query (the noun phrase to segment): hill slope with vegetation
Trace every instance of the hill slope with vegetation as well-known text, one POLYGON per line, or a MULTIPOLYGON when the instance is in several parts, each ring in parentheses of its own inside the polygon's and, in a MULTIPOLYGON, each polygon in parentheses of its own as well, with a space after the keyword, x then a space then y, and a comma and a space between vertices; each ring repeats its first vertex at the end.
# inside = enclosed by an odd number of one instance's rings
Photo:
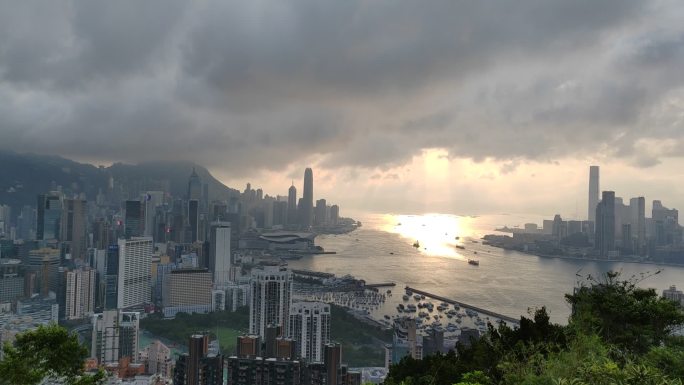
POLYGON ((497 330, 490 325, 487 333, 469 347, 458 345, 457 351, 444 355, 436 355, 417 360, 408 357, 392 367, 385 384, 392 385, 454 384, 465 385, 500 385, 517 384, 540 385, 583 384, 614 385, 682 384, 684 378, 684 338, 671 335, 672 331, 684 322, 684 314, 678 304, 660 297, 653 289, 644 289, 637 286, 641 278, 621 280, 618 273, 611 272, 598 279, 589 276, 584 284, 573 293, 566 295, 566 301, 574 307, 567 327, 551 323, 545 308, 538 309, 531 319, 522 317, 519 329, 512 329, 503 324, 497 330))

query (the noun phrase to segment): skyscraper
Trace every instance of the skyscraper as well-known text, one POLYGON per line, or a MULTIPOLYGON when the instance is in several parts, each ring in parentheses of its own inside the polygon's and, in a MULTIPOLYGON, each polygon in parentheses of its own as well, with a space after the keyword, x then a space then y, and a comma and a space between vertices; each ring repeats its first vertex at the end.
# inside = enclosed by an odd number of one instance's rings
POLYGON ((306 168, 304 176, 304 182, 303 197, 302 204, 300 208, 301 220, 301 224, 303 228, 307 229, 312 226, 313 212, 313 173, 311 168, 306 168))
POLYGON ((287 325, 289 310, 291 303, 292 273, 285 268, 277 266, 266 266, 262 269, 253 269, 251 278, 252 296, 250 303, 250 334, 257 335, 264 337, 266 325, 271 325, 280 326, 282 330, 287 330, 287 325))
POLYGON ((63 205, 63 198, 61 193, 57 192, 51 192, 46 195, 42 194, 38 196, 37 209, 37 229, 36 238, 40 240, 59 239, 60 222, 63 205))
POLYGON ((588 220, 596 223, 596 209, 599 199, 599 166, 590 166, 589 184, 588 203, 588 220))
POLYGON ((126 238, 137 237, 141 236, 143 228, 142 213, 142 205, 140 200, 126 200, 125 203, 124 233, 126 238))
POLYGON ((595 247, 598 251, 601 257, 608 257, 611 253, 615 251, 615 195, 613 191, 603 191, 601 202, 597 205, 596 212, 595 243, 595 247))
POLYGON ((128 240, 119 239, 118 244, 119 251, 118 282, 117 295, 118 293, 117 308, 123 309, 135 306, 140 306, 151 302, 151 264, 153 249, 153 240, 149 237, 141 237, 128 240))
POLYGON ((190 200, 194 199, 199 201, 202 196, 202 188, 201 181, 193 166, 192 172, 189 178, 188 182, 187 199, 190 200))
POLYGON ((155 224, 156 214, 156 208, 162 205, 164 200, 164 193, 161 191, 149 191, 145 194, 144 201, 144 228, 143 235, 145 236, 154 237, 156 228, 155 224))
POLYGON ((635 232, 636 244, 635 253, 642 256, 646 250, 646 236, 645 213, 645 197, 630 198, 630 214, 632 227, 632 231, 635 232))
POLYGON ((327 203, 325 199, 320 199, 316 201, 314 223, 318 226, 322 226, 326 225, 328 221, 327 214, 327 203))
POLYGON ((116 309, 118 304, 118 288, 119 260, 119 245, 117 244, 107 246, 104 280, 104 309, 109 310, 116 309))
POLYGON ((209 268, 213 274, 213 281, 216 286, 222 286, 230 283, 230 268, 232 264, 231 245, 231 226, 230 222, 211 222, 210 243, 209 268))
POLYGON ((194 199, 188 202, 188 222, 190 229, 190 242, 192 243, 198 241, 199 229, 199 201, 194 199))
POLYGON ((298 219, 297 212, 297 190, 295 186, 291 185, 288 191, 288 224, 296 224, 298 219))
POLYGON ((296 341, 296 348, 297 356, 310 362, 322 362, 324 357, 323 349, 326 344, 330 343, 330 305, 320 302, 294 302, 290 309, 288 328, 288 337, 296 341))
POLYGON ((68 245, 68 249, 73 259, 79 259, 83 260, 85 256, 86 244, 86 219, 87 201, 79 199, 66 199, 63 203, 63 208, 60 223, 60 239, 64 245, 68 245))

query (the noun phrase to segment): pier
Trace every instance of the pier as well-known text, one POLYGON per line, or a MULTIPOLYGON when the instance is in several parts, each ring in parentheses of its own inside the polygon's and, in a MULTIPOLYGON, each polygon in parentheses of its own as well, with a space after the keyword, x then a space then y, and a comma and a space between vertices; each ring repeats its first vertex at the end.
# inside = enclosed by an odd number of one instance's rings
POLYGON ((315 277, 320 278, 331 278, 335 277, 335 275, 330 273, 317 272, 313 271, 305 270, 291 269, 292 273, 295 274, 299 275, 315 277))
POLYGON ((386 282, 384 283, 370 284, 366 284, 365 287, 368 288, 375 288, 388 287, 392 287, 396 286, 396 283, 392 282, 386 282))
POLYGON ((519 325, 519 320, 514 318, 490 311, 482 308, 467 304, 434 294, 417 289, 406 286, 404 290, 410 291, 416 294, 423 295, 430 298, 453 305, 455 304, 478 312, 490 316, 500 319, 507 322, 511 324, 519 325))

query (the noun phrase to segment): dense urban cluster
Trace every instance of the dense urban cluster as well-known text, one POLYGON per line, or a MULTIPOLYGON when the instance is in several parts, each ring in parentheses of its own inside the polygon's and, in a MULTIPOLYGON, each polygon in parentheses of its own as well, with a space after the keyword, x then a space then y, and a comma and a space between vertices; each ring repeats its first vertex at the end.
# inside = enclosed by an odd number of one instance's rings
POLYGON ((541 227, 534 223, 526 223, 523 228, 501 228, 500 231, 512 233, 512 236, 488 235, 485 238, 489 244, 532 253, 543 256, 565 256, 579 258, 621 261, 630 261, 684 264, 684 244, 682 236, 683 231, 678 221, 678 210, 665 207, 660 200, 653 200, 650 218, 646 216, 646 201, 643 196, 631 198, 627 205, 622 197, 617 197, 614 191, 599 191, 599 166, 591 166, 589 177, 588 212, 586 220, 565 220, 558 214, 552 219, 544 220, 541 227))
POLYGON ((110 383, 155 384, 174 380, 175 384, 222 384, 224 380, 223 364, 230 372, 227 378, 232 384, 263 384, 302 383, 353 384, 360 382, 360 376, 342 364, 339 344, 335 345, 330 335, 330 306, 321 302, 299 301, 292 294, 292 272, 283 267, 287 259, 326 252, 313 244, 317 233, 341 233, 353 230, 358 224, 353 220, 340 217, 338 205, 328 205, 325 199, 313 200, 313 171, 305 170, 303 198, 297 199, 297 189, 292 185, 287 196, 270 197, 250 187, 223 200, 212 199, 208 186, 193 169, 184 196, 173 196, 163 181, 152 182, 159 190, 140 190, 140 184, 115 181, 112 176, 95 197, 87 196, 78 185, 56 187, 51 191, 38 195, 36 207, 24 206, 14 217, 10 206, 0 205, 0 343, 12 343, 19 334, 59 321, 78 333, 91 346, 87 367, 91 371, 103 369, 110 373, 110 383), (210 341, 208 333, 200 331, 189 337, 189 350, 176 361, 172 349, 158 340, 141 347, 141 320, 151 315, 171 319, 182 313, 202 313, 232 311, 245 306, 250 307, 250 326, 235 352, 222 352, 217 340, 210 341), (288 383, 279 377, 283 369, 290 373, 288 383))

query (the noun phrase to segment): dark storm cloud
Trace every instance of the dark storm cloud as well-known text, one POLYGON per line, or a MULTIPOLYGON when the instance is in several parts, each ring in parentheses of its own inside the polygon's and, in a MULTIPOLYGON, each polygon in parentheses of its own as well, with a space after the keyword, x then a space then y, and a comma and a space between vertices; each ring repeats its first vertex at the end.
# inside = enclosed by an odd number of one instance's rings
POLYGON ((684 78, 680 68, 684 54, 684 29, 681 25, 682 7, 678 2, 606 1, 394 1, 341 1, 297 0, 290 2, 244 1, 40 1, 0 2, 0 147, 102 161, 168 159, 183 158, 242 174, 261 168, 280 170, 295 161, 317 156, 326 167, 353 165, 386 168, 402 164, 425 148, 444 147, 454 157, 509 160, 502 171, 511 172, 521 159, 551 160, 556 157, 606 151, 631 159, 636 166, 651 166, 662 156, 681 156, 684 129, 681 114, 684 78), (645 139, 676 141, 666 149, 639 154, 639 142, 645 139))

